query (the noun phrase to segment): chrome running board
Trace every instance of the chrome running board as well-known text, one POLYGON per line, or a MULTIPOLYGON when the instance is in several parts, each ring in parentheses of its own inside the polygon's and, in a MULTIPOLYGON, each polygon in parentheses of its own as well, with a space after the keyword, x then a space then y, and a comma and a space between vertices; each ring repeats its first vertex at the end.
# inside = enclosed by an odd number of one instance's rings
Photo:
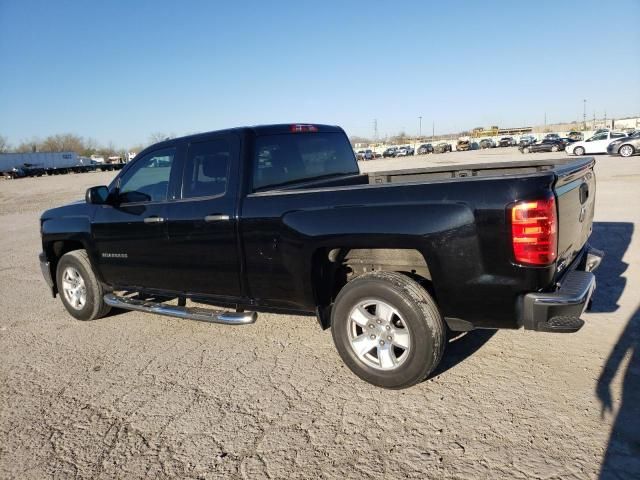
POLYGON ((144 300, 128 297, 119 296, 112 294, 105 294, 104 299, 105 303, 116 308, 139 311, 171 317, 201 321, 213 323, 232 325, 245 325, 254 323, 257 318, 257 312, 231 312, 211 310, 200 308, 179 306, 144 300))

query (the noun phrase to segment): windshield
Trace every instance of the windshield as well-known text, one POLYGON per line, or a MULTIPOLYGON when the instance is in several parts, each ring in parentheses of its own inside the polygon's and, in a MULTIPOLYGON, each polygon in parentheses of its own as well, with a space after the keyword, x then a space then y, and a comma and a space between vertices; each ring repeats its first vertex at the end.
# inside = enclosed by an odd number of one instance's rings
POLYGON ((328 132, 326 133, 304 133, 277 135, 260 136, 256 138, 254 165, 253 186, 255 190, 273 186, 282 185, 336 175, 353 174, 358 174, 359 170, 349 142, 346 136, 340 132, 328 132))

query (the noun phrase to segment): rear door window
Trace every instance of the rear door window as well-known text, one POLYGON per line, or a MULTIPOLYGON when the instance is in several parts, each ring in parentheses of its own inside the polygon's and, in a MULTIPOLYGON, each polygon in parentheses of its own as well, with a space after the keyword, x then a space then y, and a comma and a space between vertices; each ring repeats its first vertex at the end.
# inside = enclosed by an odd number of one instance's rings
POLYGON ((227 189, 230 165, 237 160, 238 153, 237 140, 232 137, 221 137, 208 141, 190 144, 184 169, 182 198, 189 198, 208 197, 224 195, 227 189))

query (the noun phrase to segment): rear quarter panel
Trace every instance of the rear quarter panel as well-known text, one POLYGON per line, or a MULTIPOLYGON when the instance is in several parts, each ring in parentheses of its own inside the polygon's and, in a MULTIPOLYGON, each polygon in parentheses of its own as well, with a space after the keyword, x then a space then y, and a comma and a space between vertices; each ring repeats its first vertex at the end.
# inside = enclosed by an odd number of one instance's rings
POLYGON ((320 251, 335 248, 408 248, 420 250, 426 260, 432 276, 436 299, 445 316, 465 319, 479 326, 494 327, 517 327, 518 298, 522 293, 542 289, 553 280, 554 267, 526 268, 513 264, 506 206, 516 200, 544 197, 550 191, 555 177, 551 172, 533 175, 490 178, 470 178, 436 182, 353 186, 343 188, 302 190, 251 194, 243 200, 240 229, 245 255, 245 269, 250 296, 261 304, 310 311, 316 307, 312 277, 313 257, 320 251))

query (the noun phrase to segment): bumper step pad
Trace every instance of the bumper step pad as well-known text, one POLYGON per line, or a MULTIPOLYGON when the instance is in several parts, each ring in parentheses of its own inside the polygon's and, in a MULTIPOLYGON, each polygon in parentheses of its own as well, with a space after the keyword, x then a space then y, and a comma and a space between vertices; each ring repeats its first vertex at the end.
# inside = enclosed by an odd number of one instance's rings
POLYGON ((544 322, 538 324, 538 331, 561 333, 574 333, 581 329, 585 322, 578 317, 572 316, 555 316, 544 322))
POLYGON ((524 328, 528 330, 559 333, 572 333, 578 331, 585 323, 580 318, 588 306, 596 285, 594 273, 576 270, 568 273, 563 279, 560 288, 554 292, 527 293, 524 298, 524 328))

